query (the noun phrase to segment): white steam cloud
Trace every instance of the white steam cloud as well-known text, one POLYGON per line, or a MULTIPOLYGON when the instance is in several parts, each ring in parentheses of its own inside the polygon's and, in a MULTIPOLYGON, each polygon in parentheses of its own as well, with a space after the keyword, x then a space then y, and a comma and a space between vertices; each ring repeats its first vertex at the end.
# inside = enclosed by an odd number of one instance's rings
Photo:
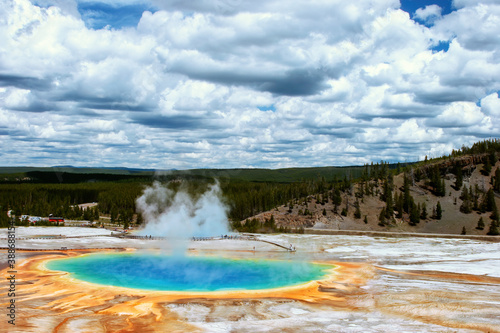
POLYGON ((176 192, 164 186, 157 182, 151 187, 146 188, 143 194, 136 201, 137 208, 143 215, 145 222, 144 228, 137 233, 139 234, 166 237, 173 239, 187 239, 191 237, 201 237, 216 236, 229 233, 229 228, 227 215, 228 207, 223 203, 221 190, 217 182, 209 187, 207 191, 197 198, 194 198, 184 191, 180 190, 176 192))

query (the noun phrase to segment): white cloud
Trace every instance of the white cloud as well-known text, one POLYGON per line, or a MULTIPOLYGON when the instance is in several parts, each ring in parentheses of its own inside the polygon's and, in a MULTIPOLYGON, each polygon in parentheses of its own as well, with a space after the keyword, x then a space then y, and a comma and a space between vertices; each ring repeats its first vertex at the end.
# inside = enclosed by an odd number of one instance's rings
MULTIPOLYGON (((475 0, 453 0, 452 3, 454 8, 465 8, 463 7, 473 6, 477 5, 479 1, 475 0)), ((498 1, 496 0, 481 0, 480 3, 485 4, 498 4, 498 1)))
MULTIPOLYGON (((42 7, 46 8, 51 6, 56 7, 60 9, 62 13, 71 15, 80 18, 80 14, 78 10, 78 3, 76 0, 36 0, 36 4, 42 7)), ((81 0, 78 2, 83 2, 81 0)))
POLYGON ((106 132, 108 132, 116 130, 119 125, 118 121, 112 120, 96 119, 92 119, 88 121, 83 122, 85 123, 78 124, 79 127, 82 127, 88 130, 106 132))
POLYGON ((22 89, 10 88, 3 94, 2 99, 4 102, 5 107, 11 109, 28 108, 31 103, 32 98, 31 97, 31 91, 26 89, 22 89))
POLYGON ((473 103, 467 102, 454 102, 449 105, 445 108, 443 112, 434 119, 431 119, 427 122, 430 124, 437 127, 466 127, 476 125, 482 121, 485 117, 481 110, 478 106, 473 103))
POLYGON ((486 114, 495 117, 500 121, 500 101, 499 94, 497 93, 492 93, 486 97, 481 100, 481 110, 486 114))
POLYGON ((0 134, 3 155, 10 164, 87 164, 78 156, 84 156, 97 165, 172 168, 264 166, 273 167, 362 163, 381 160, 402 161, 442 152, 499 133, 498 95, 494 92, 500 90, 500 7, 494 3, 455 1, 456 11, 443 16, 438 6, 432 5, 417 11, 413 19, 435 23, 430 27, 415 23, 396 0, 361 0, 347 4, 342 1, 288 1, 285 7, 281 1, 141 1, 99 2, 114 7, 139 4, 144 8, 160 8, 155 13, 143 12, 137 27, 89 29, 76 10, 76 3, 53 0, 38 1, 43 9, 26 0, 0 0, 0 134), (439 41, 450 42, 448 51, 435 52, 431 50, 439 41))
POLYGON ((393 138, 393 142, 408 142, 417 143, 438 141, 443 133, 442 129, 427 129, 419 125, 415 119, 410 119, 401 124, 396 130, 396 132, 393 138))
POLYGON ((436 5, 429 5, 423 8, 418 8, 415 13, 414 18, 422 21, 428 23, 432 23, 441 17, 442 9, 440 6, 436 5))
POLYGON ((100 133, 98 134, 96 138, 90 140, 92 141, 92 142, 105 144, 116 145, 122 145, 129 144, 130 142, 127 137, 124 131, 118 131, 120 132, 100 133))
POLYGON ((500 39, 498 32, 500 28, 500 3, 494 0, 487 5, 488 1, 477 1, 473 0, 471 3, 452 13, 447 15, 437 22, 434 28, 436 32, 446 39, 456 38, 461 45, 470 50, 486 50, 493 51, 497 50, 500 39))

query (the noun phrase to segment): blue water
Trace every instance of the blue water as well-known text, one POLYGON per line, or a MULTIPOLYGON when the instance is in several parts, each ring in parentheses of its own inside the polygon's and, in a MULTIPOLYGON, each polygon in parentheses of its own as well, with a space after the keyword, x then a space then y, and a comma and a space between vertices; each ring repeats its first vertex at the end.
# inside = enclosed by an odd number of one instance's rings
POLYGON ((197 256, 175 257, 162 255, 142 254, 93 254, 85 256, 48 261, 47 269, 70 272, 72 277, 89 282, 114 286, 150 290, 173 291, 207 291, 230 290, 250 290, 265 289, 295 285, 322 278, 333 266, 316 264, 305 262, 263 260, 231 259, 216 257, 203 257, 197 256))

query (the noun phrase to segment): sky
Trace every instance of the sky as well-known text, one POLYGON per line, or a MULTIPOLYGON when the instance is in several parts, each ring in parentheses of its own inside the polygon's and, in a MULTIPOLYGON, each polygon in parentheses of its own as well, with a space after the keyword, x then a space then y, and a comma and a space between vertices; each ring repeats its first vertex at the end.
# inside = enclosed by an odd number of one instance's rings
POLYGON ((355 0, 251 0, 118 0, 114 1, 60 0, 0 0, 0 166, 54 166, 58 165, 168 169, 217 168, 269 168, 358 165, 378 161, 407 162, 450 154, 452 150, 481 140, 500 137, 500 0, 355 0))

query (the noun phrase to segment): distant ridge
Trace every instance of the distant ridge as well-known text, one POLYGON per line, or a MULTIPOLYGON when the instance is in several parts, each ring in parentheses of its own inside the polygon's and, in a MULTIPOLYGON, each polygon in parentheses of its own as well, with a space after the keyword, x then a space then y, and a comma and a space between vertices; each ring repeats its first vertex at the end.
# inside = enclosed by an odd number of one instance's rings
POLYGON ((14 167, 0 167, 0 174, 13 174, 31 172, 35 171, 44 172, 57 172, 80 173, 84 174, 89 173, 118 174, 145 173, 152 173, 158 171, 154 169, 126 168, 127 167, 76 167, 68 165, 63 166, 41 167, 24 166, 14 167))
MULTIPOLYGON (((42 167, 0 167, 0 183, 39 182, 58 183, 75 183, 93 181, 122 181, 126 180, 151 181, 155 179, 165 181, 182 179, 191 180, 210 180, 216 178, 222 181, 274 182, 281 183, 289 183, 322 179, 328 182, 348 179, 352 180, 360 177, 367 166, 332 166, 297 168, 269 169, 258 168, 250 169, 239 168, 231 169, 215 169, 165 170, 131 168, 119 167, 77 167, 65 165, 66 166, 42 167)), ((400 163, 384 164, 390 169, 395 169, 412 163, 399 164, 400 163)))
MULTIPOLYGON (((334 166, 316 167, 272 169, 257 168, 251 169, 238 168, 234 169, 202 169, 180 170, 163 170, 117 167, 81 167, 65 166, 43 167, 0 167, 0 182, 35 182, 46 181, 59 183, 71 179, 71 183, 78 182, 79 177, 73 176, 60 177, 64 174, 81 175, 81 182, 92 180, 106 181, 105 175, 113 175, 107 178, 111 181, 117 180, 116 175, 122 180, 127 178, 156 179, 168 180, 175 179, 211 179, 216 178, 223 180, 261 182, 275 182, 288 183, 307 180, 315 180, 323 177, 325 181, 341 180, 345 178, 353 179, 361 176, 364 166, 346 166, 338 167, 334 166)), ((388 164, 388 168, 397 168, 399 164, 388 164)))
POLYGON ((147 169, 139 168, 118 167, 77 167, 69 165, 63 165, 61 166, 53 166, 50 168, 66 168, 78 170, 84 170, 89 169, 96 170, 94 169, 103 170, 119 170, 135 172, 153 172, 157 171, 156 169, 146 168, 147 169))

